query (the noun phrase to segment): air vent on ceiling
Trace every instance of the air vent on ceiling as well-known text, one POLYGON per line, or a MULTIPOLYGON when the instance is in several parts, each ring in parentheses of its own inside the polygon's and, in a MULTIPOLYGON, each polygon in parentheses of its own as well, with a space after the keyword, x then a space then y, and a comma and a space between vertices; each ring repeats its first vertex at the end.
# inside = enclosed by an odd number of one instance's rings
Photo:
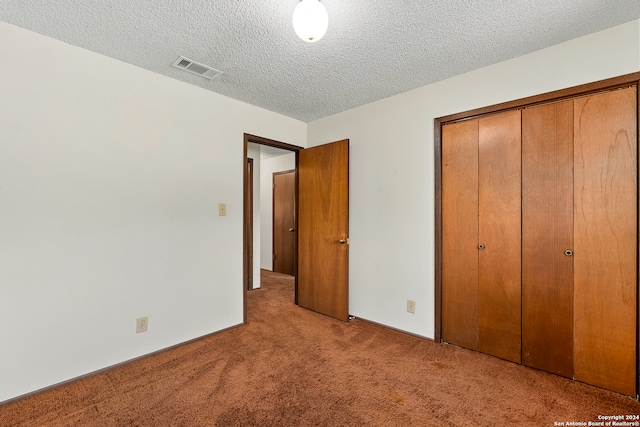
POLYGON ((178 68, 183 70, 206 78, 211 80, 223 72, 213 68, 200 63, 198 63, 187 58, 180 56, 172 65, 173 67, 178 68))

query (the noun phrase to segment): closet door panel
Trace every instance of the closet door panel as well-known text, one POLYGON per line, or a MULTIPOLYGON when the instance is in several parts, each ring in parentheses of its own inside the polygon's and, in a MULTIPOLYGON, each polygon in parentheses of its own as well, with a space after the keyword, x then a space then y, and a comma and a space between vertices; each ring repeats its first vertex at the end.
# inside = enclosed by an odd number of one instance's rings
POLYGON ((521 120, 520 111, 514 111, 479 119, 479 243, 485 246, 479 253, 479 350, 492 355, 516 362, 521 360, 521 218, 521 120))
POLYGON ((575 182, 575 246, 574 367, 576 379, 628 395, 636 395, 636 374, 637 256, 637 179, 636 88, 628 88, 574 100, 575 182))
POLYGON ((522 110, 522 364, 569 377, 573 377, 573 257, 565 255, 565 251, 573 249, 573 100, 522 110))
POLYGON ((442 231, 443 235, 442 252, 442 340, 471 349, 478 349, 478 152, 478 121, 474 120, 444 126, 442 130, 442 231))

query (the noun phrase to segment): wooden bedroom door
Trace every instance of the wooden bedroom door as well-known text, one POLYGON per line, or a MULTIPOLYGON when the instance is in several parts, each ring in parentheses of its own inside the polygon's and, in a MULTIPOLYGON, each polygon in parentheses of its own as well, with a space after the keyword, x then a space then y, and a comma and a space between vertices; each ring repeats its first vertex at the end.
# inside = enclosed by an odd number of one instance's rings
POLYGON ((344 321, 348 320, 348 238, 349 190, 348 186, 349 168, 349 140, 344 140, 299 151, 298 174, 298 305, 344 321))
POLYGON ((273 267, 273 271, 289 275, 295 275, 296 253, 295 207, 295 171, 288 171, 284 172, 278 172, 273 174, 273 267))

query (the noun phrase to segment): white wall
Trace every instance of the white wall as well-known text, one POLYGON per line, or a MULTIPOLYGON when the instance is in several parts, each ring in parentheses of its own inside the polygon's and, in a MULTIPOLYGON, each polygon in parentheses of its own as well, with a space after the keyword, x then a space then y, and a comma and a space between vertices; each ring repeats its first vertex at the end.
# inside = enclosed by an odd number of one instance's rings
POLYGON ((242 264, 243 132, 305 146, 306 124, 296 121, 0 22, 0 248, 0 402, 53 384, 237 324, 242 322, 242 264), (135 318, 149 315, 149 332, 135 335, 135 318), (227 203, 227 217, 217 217, 217 203, 227 203))
POLYGON ((252 184, 253 188, 253 276, 253 289, 260 288, 260 262, 261 240, 261 223, 260 219, 261 209, 261 189, 260 185, 261 177, 261 146, 253 143, 248 143, 247 150, 247 157, 253 159, 253 180, 252 184))
POLYGON ((260 260, 262 269, 272 270, 273 266, 272 256, 273 252, 273 189, 272 185, 273 181, 273 173, 282 171, 286 171, 295 169, 295 153, 290 153, 280 156, 268 158, 262 160, 261 178, 260 182, 261 208, 260 220, 261 222, 261 247, 260 260))
POLYGON ((351 145, 350 184, 350 314, 426 337, 434 336, 434 119, 446 115, 634 72, 640 71, 640 20, 629 23, 427 86, 310 123, 308 127, 308 147, 349 137, 351 145), (406 299, 416 300, 416 314, 406 313, 406 299))

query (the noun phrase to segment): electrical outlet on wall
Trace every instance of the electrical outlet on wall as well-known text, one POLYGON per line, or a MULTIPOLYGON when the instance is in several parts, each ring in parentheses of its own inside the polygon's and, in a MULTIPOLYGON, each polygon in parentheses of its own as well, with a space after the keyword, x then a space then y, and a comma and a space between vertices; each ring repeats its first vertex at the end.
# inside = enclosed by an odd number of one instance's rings
POLYGON ((407 312, 414 314, 415 314, 415 301, 411 300, 407 300, 407 312))
POLYGON ((144 316, 144 317, 137 318, 136 323, 136 333, 146 332, 148 328, 148 316, 144 316))

